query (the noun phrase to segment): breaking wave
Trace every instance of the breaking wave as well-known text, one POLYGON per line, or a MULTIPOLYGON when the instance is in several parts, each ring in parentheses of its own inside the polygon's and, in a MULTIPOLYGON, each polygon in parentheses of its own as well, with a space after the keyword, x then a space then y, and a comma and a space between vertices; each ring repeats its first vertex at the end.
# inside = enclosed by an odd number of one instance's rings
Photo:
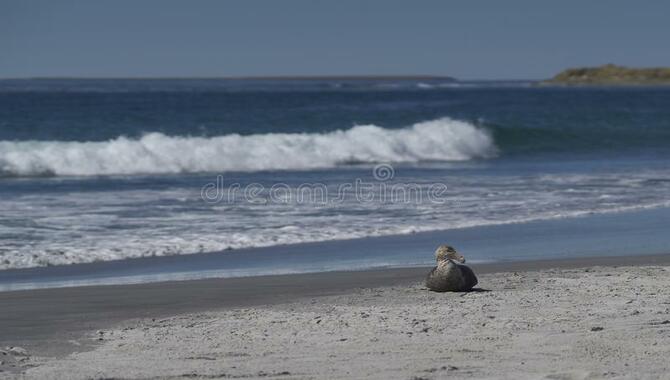
POLYGON ((374 125, 359 125, 349 129, 323 133, 267 134, 243 135, 235 134, 213 137, 193 137, 169 136, 159 133, 149 133, 138 139, 119 137, 110 141, 92 142, 37 141, 0 141, 0 176, 78 176, 156 174, 237 171, 294 170, 330 167, 350 163, 441 161, 459 161, 494 156, 496 151, 493 139, 487 131, 466 122, 446 118, 442 118, 399 129, 389 129, 374 125))

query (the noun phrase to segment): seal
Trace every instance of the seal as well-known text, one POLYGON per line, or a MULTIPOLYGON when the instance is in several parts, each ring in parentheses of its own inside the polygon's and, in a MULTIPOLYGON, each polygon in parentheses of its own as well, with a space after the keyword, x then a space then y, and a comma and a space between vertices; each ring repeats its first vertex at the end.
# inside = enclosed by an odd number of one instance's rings
POLYGON ((428 289, 438 292, 445 292, 449 291, 458 292, 469 291, 479 282, 471 268, 464 264, 466 259, 452 247, 447 245, 442 245, 435 250, 435 256, 437 264, 430 272, 426 278, 425 284, 428 289))

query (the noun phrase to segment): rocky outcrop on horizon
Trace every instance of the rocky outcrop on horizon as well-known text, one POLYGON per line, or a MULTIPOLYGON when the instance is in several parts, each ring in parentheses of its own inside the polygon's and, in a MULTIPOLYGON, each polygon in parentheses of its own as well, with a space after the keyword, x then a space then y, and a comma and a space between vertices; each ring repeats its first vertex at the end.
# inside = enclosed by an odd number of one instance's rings
POLYGON ((670 85, 670 68, 663 67, 651 68, 629 68, 612 64, 602 65, 603 66, 593 67, 573 68, 567 69, 558 74, 551 79, 541 82, 545 84, 578 85, 670 85))

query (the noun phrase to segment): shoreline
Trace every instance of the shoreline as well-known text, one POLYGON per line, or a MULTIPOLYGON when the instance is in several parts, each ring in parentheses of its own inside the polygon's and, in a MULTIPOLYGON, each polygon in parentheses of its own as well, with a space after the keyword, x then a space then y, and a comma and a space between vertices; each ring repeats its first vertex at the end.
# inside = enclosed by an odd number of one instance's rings
MULTIPOLYGON (((53 356, 62 356, 78 350, 81 346, 69 344, 88 332, 108 328, 125 321, 147 318, 163 318, 182 314, 284 304, 305 299, 315 299, 346 294, 361 289, 411 285, 421 283, 431 267, 414 267, 359 271, 347 271, 231 278, 220 278, 125 285, 95 286, 26 290, 0 292, 0 304, 4 306, 0 320, 0 346, 22 346, 40 355, 53 356)), ((665 266, 670 265, 670 253, 656 255, 594 257, 471 264, 477 275, 517 272, 534 272, 551 269, 564 270, 589 267, 608 267, 658 265, 665 266)))
MULTIPOLYGON (((0 376, 28 370, 27 378, 52 378, 131 377, 209 377, 226 365, 250 357, 264 363, 263 346, 249 352, 247 343, 258 344, 281 332, 276 321, 291 321, 291 331, 299 336, 312 326, 313 313, 329 313, 332 307, 340 308, 349 319, 369 312, 365 302, 389 302, 388 311, 404 339, 413 319, 436 319, 427 328, 451 329, 430 301, 447 308, 464 302, 468 313, 476 316, 500 295, 508 300, 499 306, 514 326, 533 322, 516 316, 517 290, 537 301, 537 308, 554 308, 553 298, 569 296, 544 277, 568 276, 582 288, 576 301, 587 311, 586 315, 566 298, 557 313, 577 313, 571 318, 591 320, 601 309, 590 310, 601 300, 592 300, 591 290, 610 302, 608 290, 616 288, 639 295, 640 301, 663 309, 667 303, 656 299, 670 288, 666 267, 670 266, 669 238, 664 227, 670 219, 670 207, 641 211, 423 233, 192 255, 160 257, 0 272, 0 298, 0 350, 15 345, 26 349, 30 356, 0 360, 0 376), (423 280, 433 264, 432 249, 443 242, 453 242, 466 256, 486 291, 455 294, 432 293, 423 288, 423 280), (218 341, 216 348, 207 344, 239 329, 256 338, 238 343, 239 357, 213 352, 228 345, 228 341, 218 341), (220 274, 266 271, 273 274, 226 277, 220 274), (637 290, 619 282, 619 273, 630 281, 642 281, 637 290), (174 333, 191 343, 174 342, 174 347, 163 340, 174 333), (6 290, 11 285, 32 283, 38 288, 21 290, 6 290), (508 278, 527 278, 521 288, 508 285, 508 278), (122 362, 136 363, 132 373, 113 365, 122 362), (289 274, 275 273, 283 268, 315 271, 289 274), (200 351, 209 363, 197 364, 192 353, 200 351), (70 364, 79 365, 78 376, 70 376, 70 364), (249 323, 232 327, 228 324, 241 318, 249 323), (125 347, 127 339, 134 342, 127 352, 113 347, 125 347), (89 362, 109 370, 85 369, 89 362), (146 372, 146 362, 163 363, 146 372), (191 273, 202 277, 178 278, 179 273, 191 273), (222 330, 214 339, 208 335, 212 329, 222 330), (114 279, 122 284, 100 284, 104 280, 114 279), (333 264, 340 264, 347 270, 333 270, 333 264), (144 348, 146 339, 154 343, 148 350, 144 348), (187 326, 209 326, 204 331, 187 326), (270 336, 255 336, 260 331, 267 331, 270 336), (191 373, 178 372, 195 365, 191 373), (385 268, 364 268, 371 263, 385 268), (128 278, 140 279, 139 283, 129 283, 128 278), (52 369, 61 375, 46 376, 52 369), (535 293, 535 279, 542 284, 535 293), (496 255, 497 261, 481 262, 496 255), (161 357, 145 357, 157 352, 161 357), (406 318, 418 313, 424 317, 406 318), (358 305, 353 315, 351 305, 358 305), (652 287, 656 293, 645 293, 652 287), (172 364, 172 372, 164 372, 172 364), (135 361, 144 355, 144 362, 135 361)), ((361 325, 352 330, 344 323, 329 327, 327 336, 304 343, 318 348, 332 336, 346 332, 355 338, 380 325, 361 325)), ((426 369, 431 369, 430 354, 402 339, 396 344, 406 350, 426 369)), ((262 372, 237 371, 227 377, 264 377, 269 373, 295 372, 274 370, 286 365, 286 358, 274 362, 262 372)), ((297 378, 323 377, 318 368, 306 365, 297 378)), ((356 354, 376 351, 377 344, 357 342, 356 354)), ((588 326, 580 325, 577 338, 588 338, 588 326)), ((472 324, 473 339, 488 339, 472 324)), ((448 357, 468 362, 470 356, 457 353, 448 357)), ((384 363, 387 354, 376 352, 373 359, 384 363)), ((516 347, 512 352, 533 355, 524 347, 516 347)), ((611 320, 619 324, 624 316, 613 314, 611 320)), ((545 323, 573 326, 548 318, 545 323)), ((311 351, 299 353, 313 363, 311 351)), ((380 339, 389 338, 388 331, 378 331, 380 339)), ((406 376, 408 368, 389 374, 406 376)), ((347 377, 335 368, 332 377, 347 377)), ((609 306, 612 314, 619 305, 618 300, 609 306)), ((557 349, 561 346, 550 345, 536 350, 557 349)), ((293 352, 296 346, 276 348, 293 352)), ((539 334, 531 342, 548 338, 539 334)), ((488 369, 501 363, 491 362, 488 369)), ((483 345, 482 353, 491 348, 483 345)))
POLYGON ((664 228, 670 221, 670 206, 652 209, 589 215, 576 217, 471 227, 458 229, 420 232, 409 234, 326 241, 183 255, 148 257, 57 266, 0 270, 0 292, 27 289, 148 283, 153 283, 177 280, 186 281, 209 278, 233 278, 272 275, 364 270, 379 270, 433 265, 432 253, 437 246, 448 242, 466 255, 470 263, 498 263, 552 259, 570 259, 584 257, 626 256, 633 252, 637 255, 666 254, 670 239, 664 228))

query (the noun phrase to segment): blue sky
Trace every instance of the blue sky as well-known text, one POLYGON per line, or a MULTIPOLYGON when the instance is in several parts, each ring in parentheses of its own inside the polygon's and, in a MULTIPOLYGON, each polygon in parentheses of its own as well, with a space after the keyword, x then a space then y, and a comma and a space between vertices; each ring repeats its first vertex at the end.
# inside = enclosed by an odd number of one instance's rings
POLYGON ((614 63, 637 66, 669 66, 670 3, 661 1, 480 1, 304 0, 186 1, 163 0, 67 1, 0 0, 0 77, 62 76, 93 77, 187 77, 277 75, 425 74, 449 75, 465 79, 531 79, 548 77, 566 67, 614 63))

